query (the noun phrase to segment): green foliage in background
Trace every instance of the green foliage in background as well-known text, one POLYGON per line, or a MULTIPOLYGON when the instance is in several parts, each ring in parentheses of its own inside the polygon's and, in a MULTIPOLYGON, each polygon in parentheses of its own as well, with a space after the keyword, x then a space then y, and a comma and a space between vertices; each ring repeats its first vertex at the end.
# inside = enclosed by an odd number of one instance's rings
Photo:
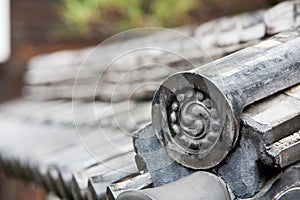
POLYGON ((190 12, 196 8, 197 0, 62 0, 63 4, 61 12, 65 22, 80 32, 86 32, 93 26, 104 25, 113 27, 118 31, 124 30, 129 28, 149 26, 155 26, 170 27, 184 24, 188 21, 190 12))

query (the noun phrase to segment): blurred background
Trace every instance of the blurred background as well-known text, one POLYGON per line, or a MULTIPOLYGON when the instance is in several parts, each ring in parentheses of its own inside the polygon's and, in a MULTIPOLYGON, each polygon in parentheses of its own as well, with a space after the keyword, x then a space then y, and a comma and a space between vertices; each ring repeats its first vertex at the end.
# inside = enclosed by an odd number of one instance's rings
POLYGON ((112 35, 131 28, 151 26, 166 27, 173 27, 187 25, 198 25, 213 18, 256 10, 274 5, 277 1, 273 0, 189 0, 182 1, 164 0, 54 0, 11 0, 11 38, 12 52, 8 61, 4 63, 0 64, 0 101, 5 101, 20 96, 23 80, 23 75, 26 69, 26 62, 35 55, 39 54, 52 52, 65 49, 78 49, 83 47, 96 45, 107 38, 112 35))

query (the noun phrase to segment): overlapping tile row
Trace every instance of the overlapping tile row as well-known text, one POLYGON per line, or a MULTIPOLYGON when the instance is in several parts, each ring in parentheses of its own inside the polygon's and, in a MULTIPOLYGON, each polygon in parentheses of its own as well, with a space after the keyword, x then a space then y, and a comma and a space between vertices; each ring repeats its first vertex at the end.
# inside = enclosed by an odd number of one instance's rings
POLYGON ((137 171, 134 160, 133 148, 131 138, 131 133, 143 124, 149 121, 150 117, 150 103, 146 102, 123 102, 113 105, 106 103, 73 102, 72 108, 72 102, 62 101, 51 101, 43 102, 20 99, 16 101, 1 105, 0 110, 1 125, 0 160, 1 169, 10 176, 38 184, 50 192, 54 192, 63 198, 73 199, 82 199, 86 198, 89 178, 97 180, 100 186, 96 188, 100 191, 97 196, 104 198, 106 187, 112 182, 137 171), (80 113, 81 118, 76 120, 72 117, 77 105, 81 108, 80 113))

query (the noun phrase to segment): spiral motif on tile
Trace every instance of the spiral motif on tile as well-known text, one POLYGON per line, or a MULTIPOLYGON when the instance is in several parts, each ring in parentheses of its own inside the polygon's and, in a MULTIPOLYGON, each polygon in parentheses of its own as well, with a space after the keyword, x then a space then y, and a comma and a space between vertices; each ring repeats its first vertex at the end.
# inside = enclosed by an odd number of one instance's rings
POLYGON ((238 136, 238 124, 235 116, 236 112, 230 103, 228 97, 209 78, 195 72, 182 72, 171 76, 164 80, 156 92, 152 102, 152 122, 153 128, 158 140, 170 158, 186 167, 194 169, 209 169, 219 164, 228 154, 237 140, 238 136))
POLYGON ((169 105, 167 110, 168 114, 168 124, 169 124, 172 136, 177 142, 180 146, 184 148, 191 153, 202 154, 205 156, 214 145, 219 137, 221 133, 221 125, 218 112, 214 103, 207 94, 198 90, 188 88, 190 89, 184 89, 177 92, 172 99, 169 105))

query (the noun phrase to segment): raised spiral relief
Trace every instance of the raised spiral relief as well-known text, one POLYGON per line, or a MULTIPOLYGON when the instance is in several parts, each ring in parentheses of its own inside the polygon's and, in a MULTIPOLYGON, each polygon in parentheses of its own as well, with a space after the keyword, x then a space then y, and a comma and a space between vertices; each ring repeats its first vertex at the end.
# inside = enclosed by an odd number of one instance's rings
POLYGON ((226 95, 218 88, 214 82, 202 75, 192 72, 182 72, 171 76, 164 80, 156 92, 152 102, 152 120, 153 128, 158 140, 165 150, 168 155, 175 161, 186 167, 196 169, 209 169, 219 164, 228 154, 237 140, 238 126, 234 111, 226 95))
POLYGON ((187 151, 193 154, 196 154, 200 157, 205 156, 214 145, 222 132, 219 114, 215 106, 215 102, 212 101, 208 95, 201 91, 196 89, 187 88, 176 92, 172 98, 167 108, 168 122, 173 139, 183 148, 187 151))

